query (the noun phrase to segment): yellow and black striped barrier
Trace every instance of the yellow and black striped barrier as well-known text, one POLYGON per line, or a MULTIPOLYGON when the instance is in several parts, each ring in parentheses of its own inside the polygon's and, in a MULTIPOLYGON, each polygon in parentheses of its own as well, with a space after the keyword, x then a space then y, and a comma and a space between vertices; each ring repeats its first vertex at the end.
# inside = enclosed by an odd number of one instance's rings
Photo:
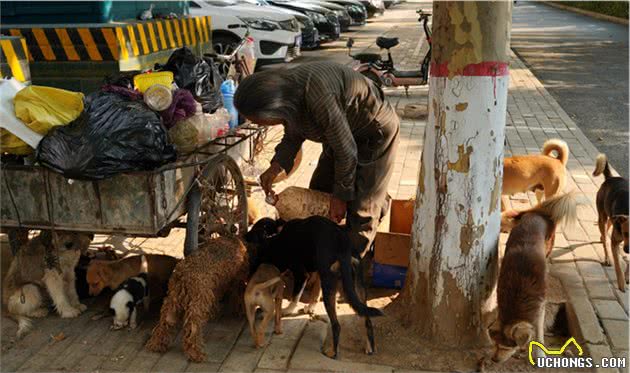
POLYGON ((20 37, 14 37, 0 36, 0 45, 1 49, 0 62, 0 73, 1 77, 9 78, 13 77, 19 81, 27 83, 31 80, 30 75, 28 52, 27 44, 25 39, 20 37))
POLYGON ((23 37, 26 41, 28 58, 31 62, 52 61, 125 61, 159 52, 170 50, 186 46, 193 48, 200 46, 209 47, 211 40, 211 20, 208 16, 175 19, 155 20, 143 22, 138 20, 131 23, 116 23, 83 27, 75 25, 71 27, 37 27, 3 26, 1 30, 3 34, 19 37, 23 37))

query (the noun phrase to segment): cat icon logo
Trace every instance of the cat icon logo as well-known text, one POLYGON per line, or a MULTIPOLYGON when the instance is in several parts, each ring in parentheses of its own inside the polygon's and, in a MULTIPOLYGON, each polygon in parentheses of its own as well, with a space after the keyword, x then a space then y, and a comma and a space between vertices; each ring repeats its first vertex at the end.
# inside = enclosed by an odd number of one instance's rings
POLYGON ((558 356, 563 354, 569 345, 573 344, 576 348, 578 352, 578 356, 583 356, 583 350, 581 346, 577 342, 574 337, 569 338, 561 348, 556 350, 546 348, 542 343, 535 341, 531 341, 529 344, 528 353, 529 361, 533 366, 537 366, 534 358, 533 353, 534 346, 536 346, 542 350, 547 356, 558 356))

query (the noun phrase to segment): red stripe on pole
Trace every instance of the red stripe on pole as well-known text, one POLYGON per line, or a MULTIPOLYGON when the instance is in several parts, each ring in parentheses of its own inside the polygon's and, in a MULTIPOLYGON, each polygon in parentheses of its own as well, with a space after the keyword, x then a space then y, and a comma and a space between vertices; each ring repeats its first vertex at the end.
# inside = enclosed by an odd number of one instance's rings
MULTIPOLYGON (((454 73, 455 76, 486 76, 490 77, 505 76, 509 75, 508 64, 507 62, 489 61, 476 64, 470 64, 464 67, 463 71, 454 73)), ((448 63, 435 64, 432 61, 430 69, 430 75, 434 77, 448 77, 449 75, 448 63)))

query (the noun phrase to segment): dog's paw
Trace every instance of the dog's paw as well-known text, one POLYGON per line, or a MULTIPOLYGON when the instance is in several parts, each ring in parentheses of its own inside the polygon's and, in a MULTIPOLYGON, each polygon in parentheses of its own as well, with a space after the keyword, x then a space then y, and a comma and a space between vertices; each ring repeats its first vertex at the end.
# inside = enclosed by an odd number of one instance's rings
POLYGON ((536 359, 543 358, 547 357, 546 356, 546 355, 542 349, 536 348, 538 349, 534 349, 533 354, 536 359))
POLYGON ((206 358, 206 354, 194 348, 189 350, 185 350, 185 353, 190 361, 194 362, 199 363, 203 362, 206 358))
POLYGON ((281 328, 275 328, 274 330, 274 334, 281 335, 279 334, 283 334, 283 332, 281 328))
POLYGON ((63 318, 74 318, 79 316, 81 312, 82 311, 78 308, 70 307, 66 307, 59 309, 59 315, 63 318))
POLYGON ((79 309, 81 313, 86 311, 88 309, 87 305, 80 303, 75 307, 79 309))
POLYGON ((323 354, 329 358, 333 359, 337 359, 337 353, 332 347, 332 346, 327 347, 323 346, 321 351, 322 353, 323 354))

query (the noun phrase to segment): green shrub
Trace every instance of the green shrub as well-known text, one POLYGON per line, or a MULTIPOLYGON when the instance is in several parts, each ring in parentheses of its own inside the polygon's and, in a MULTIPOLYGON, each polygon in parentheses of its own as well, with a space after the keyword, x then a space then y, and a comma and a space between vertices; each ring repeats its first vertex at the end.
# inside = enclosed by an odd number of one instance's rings
POLYGON ((556 3, 569 6, 603 14, 617 17, 621 18, 628 19, 629 9, 629 5, 628 1, 558 1, 554 3, 556 3))

